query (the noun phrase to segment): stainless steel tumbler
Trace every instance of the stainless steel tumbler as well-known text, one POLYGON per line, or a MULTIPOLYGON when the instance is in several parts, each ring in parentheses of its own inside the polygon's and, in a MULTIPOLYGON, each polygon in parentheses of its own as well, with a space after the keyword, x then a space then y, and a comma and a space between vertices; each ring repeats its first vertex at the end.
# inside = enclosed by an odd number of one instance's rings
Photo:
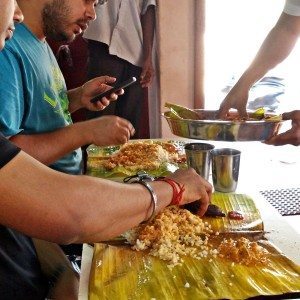
POLYGON ((241 153, 239 150, 228 148, 224 148, 220 149, 214 149, 211 151, 212 163, 212 172, 213 184, 216 191, 228 193, 226 192, 233 192, 236 190, 238 181, 239 174, 240 158, 241 153))
POLYGON ((188 166, 194 168, 199 175, 200 175, 207 180, 209 179, 209 175, 211 162, 211 156, 210 152, 215 146, 211 144, 205 143, 189 143, 185 145, 185 150, 187 161, 188 166))

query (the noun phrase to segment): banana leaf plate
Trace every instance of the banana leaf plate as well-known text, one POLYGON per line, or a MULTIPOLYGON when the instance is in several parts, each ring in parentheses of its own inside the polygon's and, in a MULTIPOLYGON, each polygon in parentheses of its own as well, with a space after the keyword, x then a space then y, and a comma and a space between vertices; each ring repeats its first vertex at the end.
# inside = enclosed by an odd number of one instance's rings
POLYGON ((165 261, 149 255, 145 251, 139 252, 134 251, 120 240, 116 243, 103 243, 95 244, 93 260, 90 276, 89 293, 89 300, 108 299, 192 299, 244 299, 255 297, 278 296, 284 298, 284 295, 300 296, 300 266, 294 263, 263 237, 263 223, 253 200, 246 195, 238 194, 213 194, 213 203, 218 205, 226 212, 233 209, 242 212, 245 217, 243 221, 230 220, 226 218, 204 219, 222 234, 215 238, 215 242, 220 241, 226 235, 230 236, 243 232, 244 237, 254 239, 270 252, 269 264, 265 265, 248 266, 236 263, 217 257, 213 259, 203 258, 199 260, 188 257, 183 257, 183 264, 170 268, 165 261), (252 232, 259 233, 255 238, 252 232))
MULTIPOLYGON (((151 170, 147 170, 139 169, 133 171, 122 166, 117 166, 113 169, 109 170, 103 167, 103 162, 108 159, 112 155, 116 154, 120 149, 122 145, 109 146, 103 147, 91 145, 87 148, 87 175, 114 180, 115 181, 122 181, 124 177, 130 176, 135 174, 139 171, 145 171, 149 174, 153 176, 165 176, 176 171, 177 169, 182 168, 186 168, 186 162, 181 163, 165 161, 158 168, 151 170)), ((185 157, 184 151, 184 147, 185 143, 183 141, 169 140, 145 140, 145 143, 154 143, 160 145, 164 143, 171 143, 177 150, 180 156, 185 157)), ((128 143, 134 143, 138 141, 131 141, 128 143)), ((144 140, 138 140, 140 142, 144 140)))

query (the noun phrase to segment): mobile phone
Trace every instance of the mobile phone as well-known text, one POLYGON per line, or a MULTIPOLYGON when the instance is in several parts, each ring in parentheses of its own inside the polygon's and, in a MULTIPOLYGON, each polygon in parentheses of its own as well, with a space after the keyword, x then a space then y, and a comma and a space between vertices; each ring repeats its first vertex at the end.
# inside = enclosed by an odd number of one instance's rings
POLYGON ((136 78, 134 77, 129 78, 129 79, 118 84, 117 84, 110 89, 100 94, 96 97, 91 100, 90 102, 92 103, 96 103, 96 102, 101 100, 104 97, 106 97, 115 92, 120 91, 118 90, 123 89, 136 82, 136 78))

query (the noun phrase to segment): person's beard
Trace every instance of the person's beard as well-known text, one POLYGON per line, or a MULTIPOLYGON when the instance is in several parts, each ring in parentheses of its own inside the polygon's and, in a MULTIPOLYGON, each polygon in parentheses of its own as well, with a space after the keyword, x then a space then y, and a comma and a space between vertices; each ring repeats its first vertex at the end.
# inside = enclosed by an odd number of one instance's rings
POLYGON ((71 10, 69 6, 67 6, 65 0, 54 0, 51 2, 46 3, 42 11, 43 31, 46 37, 51 39, 55 41, 70 41, 74 39, 75 35, 68 35, 65 28, 69 18, 71 14, 71 10))

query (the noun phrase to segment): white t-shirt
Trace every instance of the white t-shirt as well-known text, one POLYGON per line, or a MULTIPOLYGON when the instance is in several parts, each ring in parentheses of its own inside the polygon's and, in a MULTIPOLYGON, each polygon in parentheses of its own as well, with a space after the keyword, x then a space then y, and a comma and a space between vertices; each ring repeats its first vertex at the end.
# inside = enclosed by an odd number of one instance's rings
POLYGON ((296 16, 300 16, 300 0, 286 0, 285 6, 283 11, 288 14, 291 15, 296 16))
POLYGON ((142 66, 143 60, 143 36, 141 22, 141 15, 146 13, 148 6, 152 5, 156 6, 156 0, 111 0, 105 4, 96 6, 97 19, 90 23, 89 27, 85 32, 83 36, 85 38, 101 42, 107 44, 109 47, 109 53, 117 56, 137 66, 142 66))

